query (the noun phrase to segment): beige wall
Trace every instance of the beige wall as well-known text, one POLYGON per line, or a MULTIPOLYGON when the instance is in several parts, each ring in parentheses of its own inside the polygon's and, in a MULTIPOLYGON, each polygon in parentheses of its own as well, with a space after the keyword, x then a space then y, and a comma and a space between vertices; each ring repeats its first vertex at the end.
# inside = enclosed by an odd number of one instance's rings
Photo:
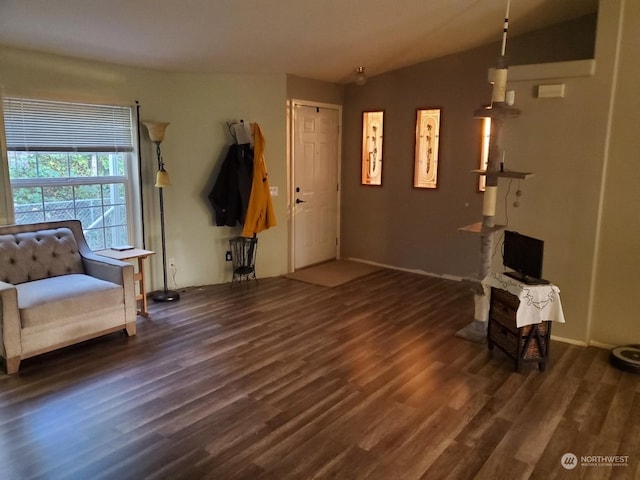
MULTIPOLYGON (((640 257, 637 250, 640 243, 640 200, 634 188, 640 177, 634 161, 640 144, 635 129, 640 119, 637 86, 640 82, 640 70, 634 58, 638 44, 639 7, 627 1, 607 1, 600 3, 595 54, 596 66, 594 76, 512 82, 509 87, 516 90, 517 104, 524 114, 506 128, 505 145, 509 157, 516 156, 510 167, 536 172, 533 178, 522 183, 521 208, 508 210, 510 223, 515 229, 545 239, 545 275, 560 287, 567 324, 554 326, 554 335, 569 339, 604 345, 640 343, 640 325, 635 314, 638 304, 634 299, 634 290, 640 283, 637 279, 640 257), (540 83, 560 83, 566 84, 566 99, 537 99, 532 94, 540 83), (625 27, 619 28, 623 17, 625 27)), ((508 187, 502 183, 498 197, 503 199, 508 187)), ((507 206, 516 200, 512 191, 507 206)), ((503 202, 499 202, 499 213, 504 214, 503 202)))
POLYGON ((613 103, 610 140, 606 160, 607 165, 602 208, 602 224, 595 275, 594 302, 591 336, 594 340, 608 344, 640 344, 640 303, 638 294, 640 265, 640 171, 639 164, 640 138, 638 131, 640 124, 640 97, 638 90, 640 83, 640 63, 638 59, 638 48, 640 44, 640 2, 626 0, 620 39, 619 66, 613 103))
POLYGON ((598 227, 598 220, 606 146, 606 121, 610 105, 616 43, 616 8, 609 2, 599 10, 595 58, 596 64, 595 75, 545 79, 536 78, 535 68, 530 79, 510 82, 508 88, 516 90, 516 105, 523 111, 520 117, 506 123, 505 136, 506 164, 511 169, 534 172, 534 177, 518 184, 524 194, 519 199, 521 207, 513 208, 518 182, 513 182, 508 200, 503 201, 509 189, 509 181, 500 180, 497 215, 502 219, 509 218, 509 228, 545 240, 544 276, 559 286, 567 323, 554 325, 553 332, 556 336, 583 342, 589 341, 589 330, 598 227), (566 91, 566 98, 538 99, 535 93, 539 84, 564 83, 566 91))
POLYGON ((289 99, 302 100, 309 100, 321 103, 336 105, 342 105, 344 98, 344 87, 341 85, 304 78, 292 75, 287 75, 287 96, 289 99))
MULTIPOLYGON (((84 61, 5 48, 0 48, 0 83, 5 94, 25 95, 72 100, 103 101, 131 104, 137 99, 141 104, 141 119, 171 122, 161 148, 173 185, 164 190, 167 237, 167 256, 176 261, 175 284, 179 287, 227 282, 231 279, 231 264, 224 261, 224 253, 228 248, 228 239, 241 233, 239 228, 216 227, 207 197, 231 140, 225 122, 241 120, 260 123, 266 136, 266 158, 272 186, 277 186, 282 193, 273 199, 279 226, 258 235, 257 277, 275 276, 286 272, 287 246, 286 223, 286 170, 285 125, 286 75, 174 74, 84 61)), ((159 253, 151 259, 153 288, 161 288, 160 232, 157 190, 152 187, 156 168, 155 152, 143 128, 142 147, 147 246, 159 253)), ((174 276, 170 273, 170 288, 174 276)))

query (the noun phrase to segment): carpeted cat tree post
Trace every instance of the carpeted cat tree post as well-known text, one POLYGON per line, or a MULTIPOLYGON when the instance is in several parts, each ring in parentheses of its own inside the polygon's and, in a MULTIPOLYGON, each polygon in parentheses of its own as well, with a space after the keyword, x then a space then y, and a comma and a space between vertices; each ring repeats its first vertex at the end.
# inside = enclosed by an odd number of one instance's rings
MULTIPOLYGON (((491 125, 487 169, 477 173, 486 175, 486 187, 483 199, 482 221, 460 229, 480 236, 480 262, 478 280, 481 281, 489 274, 495 245, 495 233, 505 227, 495 224, 495 215, 498 181, 499 176, 512 176, 518 172, 508 172, 504 170, 504 152, 501 146, 503 124, 505 119, 518 116, 520 111, 506 104, 506 88, 508 68, 505 56, 509 14, 510 0, 508 0, 504 24, 501 53, 498 58, 493 80, 492 100, 490 106, 481 108, 473 112, 476 118, 491 118, 491 125)), ((489 304, 489 288, 479 283, 474 285, 476 292, 474 296, 475 309, 473 322, 456 333, 459 337, 478 342, 486 342, 489 304)))

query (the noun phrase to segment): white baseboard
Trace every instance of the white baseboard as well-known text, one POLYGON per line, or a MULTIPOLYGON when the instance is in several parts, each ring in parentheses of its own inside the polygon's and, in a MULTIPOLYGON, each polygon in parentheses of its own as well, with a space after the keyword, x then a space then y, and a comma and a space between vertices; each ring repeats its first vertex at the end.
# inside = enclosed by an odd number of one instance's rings
POLYGON ((616 345, 613 345, 596 341, 591 340, 590 342, 589 340, 589 345, 592 346, 599 348, 610 350, 616 347, 616 345))
POLYGON ((592 340, 588 342, 562 337, 558 337, 554 335, 551 335, 551 339, 557 341, 570 344, 584 347, 591 346, 607 350, 610 350, 616 346, 608 344, 592 340))
POLYGON ((345 260, 363 263, 380 267, 385 268, 417 274, 427 276, 446 279, 455 281, 472 280, 478 281, 476 279, 466 278, 458 276, 447 274, 438 274, 418 269, 414 269, 404 268, 386 264, 350 257, 346 257, 345 260))
POLYGON ((554 335, 550 335, 552 340, 570 344, 578 346, 586 347, 588 346, 587 342, 579 340, 571 339, 572 338, 559 337, 554 335))

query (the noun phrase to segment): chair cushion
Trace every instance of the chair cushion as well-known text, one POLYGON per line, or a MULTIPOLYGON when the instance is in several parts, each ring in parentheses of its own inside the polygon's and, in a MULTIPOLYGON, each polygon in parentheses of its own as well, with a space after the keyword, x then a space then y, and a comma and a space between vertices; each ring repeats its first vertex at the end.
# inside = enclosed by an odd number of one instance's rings
POLYGON ((83 274, 70 274, 33 281, 16 285, 19 309, 22 328, 32 327, 63 322, 67 318, 83 313, 89 316, 94 312, 105 308, 124 304, 124 290, 120 285, 105 281, 83 274))
POLYGON ((85 273, 83 268, 78 246, 72 231, 66 227, 0 235, 0 280, 14 285, 60 275, 80 273, 85 273))

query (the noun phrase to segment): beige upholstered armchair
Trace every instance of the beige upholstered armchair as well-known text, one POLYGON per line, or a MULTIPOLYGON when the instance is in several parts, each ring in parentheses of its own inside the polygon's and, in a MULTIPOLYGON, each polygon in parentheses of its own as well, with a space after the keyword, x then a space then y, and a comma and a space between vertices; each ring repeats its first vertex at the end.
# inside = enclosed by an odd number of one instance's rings
POLYGON ((18 372, 20 360, 122 329, 130 336, 136 334, 136 308, 133 265, 96 255, 87 246, 80 222, 76 220, 0 227, 0 355, 5 361, 7 374, 18 372))

